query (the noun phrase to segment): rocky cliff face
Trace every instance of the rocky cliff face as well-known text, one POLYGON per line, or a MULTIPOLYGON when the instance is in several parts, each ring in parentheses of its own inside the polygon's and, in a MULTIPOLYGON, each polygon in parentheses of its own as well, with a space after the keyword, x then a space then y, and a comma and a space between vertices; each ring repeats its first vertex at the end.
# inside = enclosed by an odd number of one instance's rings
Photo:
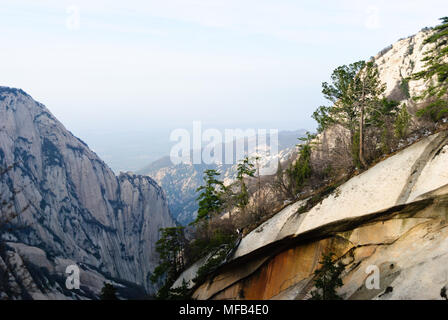
POLYGON ((105 280, 116 282, 118 287, 125 289, 140 287, 149 294, 156 290, 147 278, 159 261, 155 249, 159 228, 173 226, 174 222, 170 216, 164 192, 152 178, 123 173, 117 177, 97 155, 83 142, 74 136, 42 105, 20 90, 0 87, 0 167, 15 166, 1 177, 0 192, 3 199, 9 199, 15 190, 20 190, 13 203, 17 211, 29 205, 28 209, 17 217, 11 230, 2 234, 6 244, 0 260, 0 270, 15 265, 10 276, 11 287, 16 289, 2 294, 18 297, 26 295, 37 298, 54 297, 81 297, 94 298, 99 292, 105 280), (81 269, 81 290, 65 290, 65 267, 76 263, 81 269), (21 290, 25 278, 30 282, 27 290, 21 290))
MULTIPOLYGON (((199 299, 309 299, 314 288, 314 272, 318 267, 323 253, 335 252, 337 261, 344 265, 343 286, 338 289, 338 294, 345 299, 443 299, 443 292, 448 290, 448 275, 446 268, 448 255, 448 130, 433 134, 425 133, 417 143, 412 139, 406 142, 409 146, 380 162, 368 170, 350 179, 311 208, 305 211, 307 199, 289 205, 242 239, 233 256, 202 284, 195 284, 193 297, 199 299), (379 279, 378 288, 366 284, 373 272, 377 272, 379 279)), ((416 35, 399 41, 377 55, 375 59, 379 66, 381 80, 387 85, 386 95, 393 99, 406 103, 411 110, 416 106, 410 98, 424 90, 426 84, 422 81, 406 82, 406 77, 421 70, 423 54, 428 48, 423 42, 430 31, 422 31, 416 35)), ((199 261, 181 275, 174 286, 180 285, 183 279, 192 281, 203 261, 199 261)), ((323 134, 329 141, 336 135, 330 130, 323 134)))
MULTIPOLYGON (((323 253, 333 252, 345 267, 342 277, 344 285, 338 290, 338 294, 345 299, 442 299, 441 290, 448 287, 448 274, 445 267, 448 261, 448 132, 445 131, 425 138, 343 184, 309 211, 302 213, 300 209, 305 203, 306 199, 290 205, 243 238, 231 260, 226 263, 203 284, 195 289, 194 297, 198 299, 308 299, 314 287, 314 272, 319 266, 319 262, 323 253), (366 283, 374 268, 378 268, 379 286, 370 290, 366 283)), ((183 278, 187 280, 193 279, 199 266, 195 265, 181 276, 177 283, 183 278)))

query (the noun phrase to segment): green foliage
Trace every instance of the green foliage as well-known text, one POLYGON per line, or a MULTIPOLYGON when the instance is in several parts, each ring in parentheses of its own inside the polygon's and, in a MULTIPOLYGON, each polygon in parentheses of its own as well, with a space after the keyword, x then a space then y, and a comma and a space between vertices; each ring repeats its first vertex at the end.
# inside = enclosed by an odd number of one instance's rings
POLYGON ((254 167, 254 165, 248 157, 246 157, 238 163, 237 168, 237 178, 238 180, 242 180, 244 177, 245 176, 254 177, 256 170, 254 167))
POLYGON ((353 83, 356 76, 366 65, 364 61, 359 61, 348 65, 340 66, 334 70, 331 76, 332 84, 325 82, 322 85, 322 92, 325 98, 331 102, 332 106, 321 106, 314 112, 312 116, 318 123, 318 131, 320 132, 332 125, 337 124, 341 125, 351 131, 354 131, 357 123, 358 115, 353 98, 352 93, 353 83))
POLYGON ((333 252, 322 256, 322 260, 320 261, 321 267, 314 272, 315 277, 315 284, 316 290, 311 292, 312 300, 341 300, 341 297, 337 295, 336 290, 339 287, 343 286, 341 275, 345 267, 340 263, 337 264, 333 263, 333 252))
POLYGON ((104 283, 104 285, 101 291, 100 298, 102 300, 118 300, 117 296, 116 295, 116 291, 115 287, 111 284, 107 283, 104 283))
POLYGON ((447 288, 445 286, 441 288, 440 294, 441 298, 442 298, 446 300, 448 300, 447 292, 447 288))
POLYGON ((361 163, 359 158, 360 138, 360 132, 361 131, 357 130, 353 133, 352 138, 352 140, 351 151, 353 163, 355 167, 359 168, 361 167, 361 163))
POLYGON ((433 44, 433 48, 424 53, 425 57, 421 60, 425 62, 424 70, 413 75, 411 79, 416 80, 424 79, 431 82, 427 88, 420 96, 414 97, 415 101, 427 100, 428 104, 416 113, 420 117, 426 116, 436 122, 448 115, 448 101, 447 97, 448 83, 448 65, 447 61, 448 57, 448 16, 440 19, 442 23, 434 28, 434 32, 424 40, 424 44, 433 44))
POLYGON ((361 165, 366 166, 367 164, 364 158, 364 139, 366 127, 373 125, 380 125, 389 114, 394 103, 390 103, 385 99, 378 98, 384 93, 386 86, 379 81, 379 73, 377 65, 372 62, 359 61, 349 65, 339 67, 333 71, 332 77, 332 84, 322 83, 324 97, 333 104, 330 106, 321 106, 314 112, 313 117, 318 123, 318 130, 321 131, 333 125, 338 124, 349 130, 351 137, 353 162, 357 166, 361 165))
POLYGON ((158 252, 160 259, 159 265, 154 270, 150 278, 151 282, 155 283, 162 279, 165 281, 158 293, 158 298, 167 298, 169 293, 169 289, 176 279, 176 278, 183 269, 184 265, 183 257, 186 240, 184 234, 184 227, 172 227, 170 228, 160 229, 161 234, 160 238, 156 243, 156 251, 158 252))
POLYGON ((333 174, 334 169, 333 168, 331 164, 328 164, 325 168, 323 172, 323 177, 326 178, 330 178, 333 174))
POLYGON ((366 168, 368 164, 364 154, 365 150, 365 137, 366 129, 370 126, 380 126, 383 132, 386 132, 384 125, 389 114, 394 105, 395 104, 385 99, 380 99, 380 96, 386 91, 386 86, 379 81, 379 71, 377 65, 372 62, 368 62, 363 70, 355 77, 354 81, 352 94, 355 101, 355 105, 359 111, 359 116, 358 120, 359 124, 359 154, 358 158, 360 166, 366 168))
POLYGON ((400 88, 407 99, 409 99, 411 97, 409 89, 409 79, 402 79, 401 83, 400 84, 400 88))
POLYGON ((238 207, 244 209, 247 205, 249 201, 249 196, 246 184, 245 185, 244 178, 247 177, 254 177, 256 170, 254 165, 248 157, 246 157, 238 163, 237 170, 237 179, 240 184, 240 192, 236 196, 236 202, 238 207))
POLYGON ((411 119, 411 117, 408 111, 406 104, 403 104, 400 110, 397 115, 394 125, 394 130, 395 136, 399 139, 403 139, 407 134, 409 127, 411 119))
POLYGON ((194 280, 195 283, 199 283, 203 282, 208 275, 219 267, 225 260, 230 251, 234 249, 235 245, 236 236, 227 234, 228 235, 221 235, 220 239, 215 239, 213 244, 208 245, 205 252, 211 255, 203 266, 201 266, 198 270, 196 278, 194 280))
POLYGON ((287 169, 287 173, 294 188, 294 192, 297 193, 311 175, 312 170, 310 164, 311 148, 309 145, 305 145, 301 148, 298 159, 287 169))
POLYGON ((384 98, 375 101, 375 104, 373 108, 371 108, 371 112, 366 116, 366 126, 373 126, 379 128, 383 128, 386 124, 390 120, 395 118, 399 111, 399 101, 391 100, 384 98))
POLYGON ((314 112, 313 117, 318 123, 320 132, 334 124, 339 124, 353 132, 358 128, 361 109, 366 109, 366 118, 373 117, 377 117, 383 111, 381 107, 385 105, 380 103, 378 98, 385 90, 385 86, 378 80, 379 72, 377 66, 372 62, 358 61, 348 66, 344 65, 334 70, 331 76, 333 83, 329 84, 325 82, 322 84, 324 97, 332 103, 332 105, 320 107, 314 112))
POLYGON ((298 145, 299 149, 299 155, 297 160, 293 163, 290 166, 286 171, 287 175, 289 178, 289 182, 292 187, 295 196, 312 175, 311 161, 312 141, 316 136, 311 134, 307 131, 307 136, 304 138, 299 138, 299 140, 304 141, 304 144, 298 145))
POLYGON ((204 176, 205 185, 199 187, 196 191, 201 193, 197 199, 199 202, 198 214, 195 223, 206 220, 210 219, 211 215, 220 211, 223 205, 223 202, 221 196, 225 188, 222 181, 217 180, 215 177, 220 175, 220 173, 213 169, 205 170, 205 178, 204 176))
POLYGON ((429 118, 435 122, 436 122, 443 118, 444 116, 448 115, 448 111, 447 102, 441 99, 437 99, 434 101, 429 103, 428 105, 421 109, 416 112, 416 116, 423 117, 428 116, 429 118))
POLYGON ((175 288, 171 288, 174 282, 169 283, 165 282, 160 288, 156 296, 157 301, 158 300, 190 300, 191 298, 191 291, 188 286, 188 281, 187 283, 184 279, 180 287, 175 288))
MULTIPOLYGON (((211 236, 207 237, 199 237, 193 240, 191 244, 191 254, 195 260, 199 259, 213 252, 218 248, 222 246, 226 246, 232 244, 236 237, 235 232, 229 232, 229 230, 225 230, 222 228, 217 228, 210 231, 212 232, 211 236)), ((203 230, 202 233, 204 234, 207 230, 203 230)))
POLYGON ((391 141, 393 140, 394 130, 394 124, 399 113, 399 102, 383 98, 376 101, 376 105, 366 119, 366 127, 372 126, 376 128, 380 131, 380 146, 383 154, 389 153, 391 149, 391 141))
MULTIPOLYGON (((163 279, 164 281, 157 294, 157 299, 172 299, 176 300, 189 298, 191 292, 188 288, 188 284, 185 283, 180 287, 172 289, 172 285, 185 267, 185 258, 189 261, 196 261, 206 256, 212 254, 205 267, 201 269, 201 276, 205 276, 211 270, 221 263, 222 251, 233 246, 236 236, 234 229, 217 224, 215 220, 211 219, 213 213, 217 213, 222 209, 224 204, 221 196, 226 190, 222 182, 215 178, 220 174, 215 170, 206 170, 204 179, 205 185, 198 188, 197 190, 202 192, 198 198, 199 202, 199 209, 197 221, 192 225, 195 229, 195 238, 188 243, 184 235, 184 227, 177 227, 161 229, 161 235, 160 239, 156 244, 156 250, 159 254, 160 258, 160 262, 153 272, 151 276, 150 280, 155 283, 163 279), (199 223, 204 221, 208 223, 199 223)), ((252 173, 249 166, 244 168, 242 166, 240 171, 248 174, 252 173)))
POLYGON ((191 290, 189 289, 188 282, 186 282, 184 278, 180 287, 174 288, 168 290, 166 296, 163 298, 166 300, 191 300, 191 290))
POLYGON ((195 280, 194 278, 195 283, 200 283, 204 281, 208 274, 209 274, 222 264, 222 263, 225 259, 226 255, 227 257, 228 250, 224 249, 219 249, 213 256, 209 258, 205 264, 199 268, 195 280))

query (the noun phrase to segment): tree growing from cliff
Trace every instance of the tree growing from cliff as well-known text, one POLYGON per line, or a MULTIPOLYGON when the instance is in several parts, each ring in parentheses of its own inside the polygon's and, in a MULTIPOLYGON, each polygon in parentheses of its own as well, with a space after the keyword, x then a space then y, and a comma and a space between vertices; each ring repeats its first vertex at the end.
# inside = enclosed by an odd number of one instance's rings
POLYGON ((161 234, 160 238, 156 243, 156 251, 159 255, 160 259, 160 264, 155 269, 151 278, 152 282, 156 282, 161 277, 165 276, 169 279, 175 278, 183 268, 184 264, 182 255, 186 241, 184 234, 184 227, 171 227, 160 229, 161 234))
POLYGON ((184 227, 171 227, 169 228, 164 228, 160 229, 161 234, 160 238, 156 243, 156 250, 159 255, 160 259, 159 265, 154 270, 150 278, 153 283, 157 283, 161 279, 165 280, 158 293, 158 298, 164 299, 168 297, 170 293, 170 289, 172 285, 185 266, 184 259, 184 251, 187 242, 184 233, 184 227))
POLYGON ((299 152, 297 160, 294 162, 287 168, 286 173, 288 177, 288 183, 293 193, 294 197, 296 197, 298 193, 303 186, 311 176, 312 172, 311 163, 311 155, 313 140, 316 136, 307 132, 305 137, 299 139, 303 143, 297 145, 299 152))
POLYGON ((311 292, 312 300, 339 300, 342 298, 336 294, 336 289, 343 285, 341 277, 344 267, 341 263, 335 264, 333 261, 334 253, 330 253, 328 254, 323 254, 322 259, 320 262, 321 267, 314 272, 315 278, 315 284, 316 290, 311 292))
POLYGON ((369 114, 365 121, 368 126, 376 129, 379 131, 380 139, 380 146, 383 153, 388 154, 391 150, 391 144, 395 137, 401 137, 396 133, 399 132, 403 138, 406 135, 410 121, 409 114, 405 105, 399 108, 399 102, 385 98, 377 100, 375 106, 369 114))
POLYGON ((104 285, 101 291, 100 296, 100 300, 118 300, 116 293, 116 289, 112 284, 108 283, 104 283, 104 285))
POLYGON ((359 111, 359 161, 364 168, 367 167, 367 162, 364 155, 365 143, 365 131, 366 125, 374 124, 376 122, 370 123, 366 122, 367 119, 384 119, 389 111, 387 100, 381 100, 380 97, 386 89, 386 86, 379 81, 379 73, 377 65, 372 62, 368 62, 365 66, 355 77, 352 89, 352 94, 359 111))
POLYGON ((317 109, 312 116, 318 123, 318 129, 320 132, 333 125, 340 125, 348 130, 350 134, 350 140, 352 145, 354 163, 363 167, 367 167, 367 163, 364 152, 365 150, 365 135, 366 127, 374 124, 368 120, 387 117, 389 114, 385 113, 384 102, 380 97, 384 92, 387 87, 379 81, 379 73, 376 63, 370 62, 358 61, 347 66, 345 65, 334 70, 331 77, 333 83, 329 84, 326 82, 322 83, 324 97, 333 104, 330 106, 322 106, 317 109))
POLYGON ((314 112, 312 116, 318 123, 318 132, 321 132, 333 125, 338 124, 348 129, 353 137, 356 130, 356 125, 358 121, 358 110, 357 110, 351 95, 351 87, 356 76, 365 65, 365 61, 359 61, 348 65, 344 65, 339 67, 334 70, 331 76, 332 83, 322 82, 322 92, 325 98, 333 104, 329 106, 321 106, 314 112))
POLYGON ((213 169, 208 170, 204 171, 204 179, 205 185, 199 187, 196 191, 201 192, 197 200, 199 201, 198 205, 199 205, 197 217, 195 221, 197 223, 201 221, 206 221, 210 219, 211 215, 218 213, 221 209, 223 205, 223 201, 221 196, 225 189, 223 182, 215 178, 221 174, 218 171, 213 169))
POLYGON ((254 177, 256 170, 254 165, 248 157, 246 157, 238 163, 237 168, 237 179, 239 183, 240 187, 239 193, 236 194, 236 201, 237 205, 240 209, 244 210, 247 205, 249 201, 249 194, 244 179, 246 177, 254 177))
POLYGON ((413 98, 417 101, 422 101, 426 100, 428 104, 417 112, 417 116, 428 116, 434 121, 438 121, 448 115, 448 17, 444 17, 440 19, 442 23, 434 28, 434 31, 425 39, 424 44, 432 44, 431 49, 425 52, 423 60, 425 62, 424 69, 412 76, 413 81, 423 79, 430 82, 429 87, 420 95, 413 98))
POLYGON ((410 123, 411 123, 411 116, 408 111, 406 104, 403 104, 398 114, 397 115, 394 125, 394 131, 395 135, 398 139, 402 139, 407 135, 410 123))

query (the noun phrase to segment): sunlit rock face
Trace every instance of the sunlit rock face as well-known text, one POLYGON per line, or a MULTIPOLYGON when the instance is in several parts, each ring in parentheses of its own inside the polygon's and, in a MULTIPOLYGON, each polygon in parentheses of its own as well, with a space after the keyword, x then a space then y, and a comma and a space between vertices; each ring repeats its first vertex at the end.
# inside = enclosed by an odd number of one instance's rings
POLYGON ((445 267, 448 262, 448 166, 448 133, 444 131, 425 138, 374 166, 365 172, 349 180, 307 212, 299 213, 305 201, 300 201, 285 208, 269 220, 243 238, 232 259, 195 290, 194 297, 200 299, 308 299, 314 287, 313 273, 318 267, 323 253, 333 252, 345 266, 343 277, 344 286, 337 291, 344 299, 441 299, 440 293, 443 287, 448 285, 448 274, 445 267), (380 288, 368 290, 365 283, 373 265, 379 269, 380 288))
MULTIPOLYGON (((436 200, 422 210, 408 205, 407 212, 399 211, 390 216, 390 220, 370 222, 348 231, 337 233, 324 239, 300 243, 270 258, 263 266, 253 269, 251 275, 226 287, 224 286, 211 292, 204 286, 197 290, 196 295, 203 298, 224 299, 308 299, 314 286, 313 273, 319 266, 321 255, 333 251, 346 268, 342 276, 344 285, 338 289, 338 294, 345 299, 442 299, 440 293, 442 288, 448 285, 446 266, 448 262, 448 227, 446 223, 448 203, 446 196, 436 200), (365 285, 372 270, 372 266, 378 268, 379 279, 377 288, 370 288, 365 285)), ((227 273, 234 273, 230 268, 227 273)))
POLYGON ((201 299, 309 299, 314 288, 314 271, 318 268, 322 254, 334 253, 337 257, 336 261, 343 263, 345 268, 342 276, 343 286, 336 291, 343 299, 442 299, 441 289, 448 286, 448 274, 446 268, 448 261, 448 189, 444 196, 432 196, 406 205, 398 206, 365 219, 340 222, 318 228, 311 238, 299 237, 284 242, 283 250, 277 250, 272 246, 267 246, 262 254, 246 259, 244 263, 237 263, 224 266, 218 274, 195 290, 194 298, 201 299), (374 267, 377 271, 379 285, 373 288, 366 285, 374 267))
MULTIPOLYGON (((1 178, 0 190, 3 199, 9 198, 14 190, 21 190, 16 196, 14 204, 17 211, 30 205, 16 220, 16 227, 1 236, 7 241, 7 251, 11 256, 18 255, 17 262, 35 278, 35 287, 26 294, 36 298, 59 296, 95 298, 106 280, 116 282, 119 287, 131 287, 144 293, 153 293, 155 289, 148 278, 158 261, 154 243, 159 239, 159 228, 173 226, 174 222, 169 213, 164 192, 152 178, 125 173, 115 176, 108 166, 83 142, 74 136, 42 105, 21 90, 0 87, 0 167, 16 165, 1 178), (65 266, 76 263, 81 269, 81 289, 74 292, 65 290, 65 266), (124 282, 129 282, 124 286, 118 284, 124 282)), ((0 262, 0 266, 8 263, 9 257, 5 254, 0 262)), ((16 282, 21 283, 18 274, 16 282)))
MULTIPOLYGON (((332 252, 336 254, 336 260, 346 265, 342 277, 344 285, 337 292, 345 299, 441 299, 441 288, 448 290, 448 275, 446 267, 448 260, 448 131, 441 131, 432 135, 424 130, 401 143, 398 150, 362 173, 351 178, 313 207, 304 212, 306 200, 290 204, 243 238, 232 256, 202 284, 195 284, 193 297, 199 299, 308 299, 314 286, 313 272, 318 268, 322 254, 332 252), (373 267, 378 269, 380 282, 378 288, 370 289, 365 285, 373 267)), ((413 129, 425 123, 414 115, 418 106, 410 97, 420 94, 428 85, 423 81, 405 81, 409 76, 422 70, 424 54, 431 47, 423 42, 431 31, 423 30, 415 35, 398 41, 375 56, 373 60, 378 65, 381 81, 387 85, 385 96, 407 105, 412 117, 413 129)), ((317 142, 331 149, 341 144, 338 139, 348 134, 344 128, 333 126, 317 136, 317 142)), ((188 279, 194 279, 194 270, 189 269, 176 282, 182 284, 182 277, 189 275, 188 279)), ((313 156, 319 156, 320 151, 315 151, 313 156)))
POLYGON ((410 97, 420 94, 426 87, 425 80, 413 81, 406 81, 405 79, 411 76, 411 75, 424 69, 425 63, 423 60, 425 52, 431 48, 432 44, 425 44, 424 41, 430 33, 430 30, 423 30, 416 34, 400 40, 389 47, 383 50, 374 57, 375 62, 378 66, 380 74, 380 78, 381 82, 386 84, 387 88, 385 94, 396 100, 405 100, 410 101, 410 97))

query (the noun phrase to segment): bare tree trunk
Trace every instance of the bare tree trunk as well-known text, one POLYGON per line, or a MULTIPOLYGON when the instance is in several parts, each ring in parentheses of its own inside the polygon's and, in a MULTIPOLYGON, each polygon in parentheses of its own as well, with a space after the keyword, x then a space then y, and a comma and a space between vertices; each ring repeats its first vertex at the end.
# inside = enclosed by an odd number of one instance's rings
POLYGON ((360 129, 359 127, 360 132, 359 141, 359 159, 361 163, 361 164, 365 169, 367 166, 367 164, 364 158, 364 151, 363 153, 364 147, 364 106, 362 106, 361 108, 360 125, 360 129))
POLYGON ((366 168, 367 164, 364 157, 364 151, 363 153, 364 147, 364 123, 365 103, 365 79, 363 79, 361 105, 360 124, 359 131, 360 129, 359 146, 359 159, 361 163, 362 167, 366 168))

